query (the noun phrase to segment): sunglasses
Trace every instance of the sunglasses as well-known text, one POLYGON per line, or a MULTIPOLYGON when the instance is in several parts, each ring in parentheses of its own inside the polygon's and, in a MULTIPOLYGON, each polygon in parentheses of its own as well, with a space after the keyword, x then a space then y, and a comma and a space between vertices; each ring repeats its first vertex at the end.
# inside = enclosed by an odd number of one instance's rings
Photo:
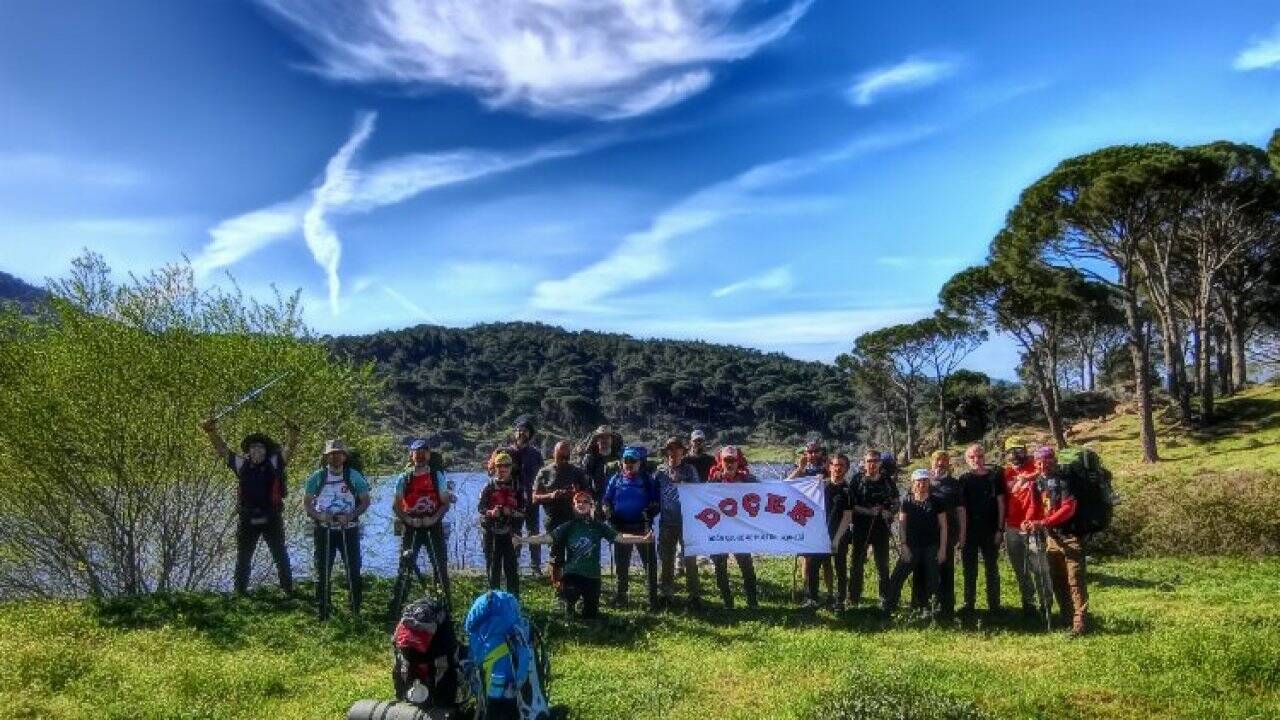
POLYGON ((863 460, 865 464, 880 464, 880 459, 876 458, 874 459, 868 458, 863 460))

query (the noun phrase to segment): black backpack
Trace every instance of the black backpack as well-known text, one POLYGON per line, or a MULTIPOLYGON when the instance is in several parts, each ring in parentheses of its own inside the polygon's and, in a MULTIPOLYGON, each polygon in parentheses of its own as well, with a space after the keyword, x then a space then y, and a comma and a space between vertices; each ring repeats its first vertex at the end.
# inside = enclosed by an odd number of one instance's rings
POLYGON ((1074 532, 1081 535, 1088 535, 1105 530, 1110 526, 1117 500, 1112 487, 1112 473, 1102 465, 1101 457, 1089 447, 1064 449, 1059 456, 1059 465, 1068 482, 1070 491, 1076 499, 1077 509, 1071 525, 1074 532))

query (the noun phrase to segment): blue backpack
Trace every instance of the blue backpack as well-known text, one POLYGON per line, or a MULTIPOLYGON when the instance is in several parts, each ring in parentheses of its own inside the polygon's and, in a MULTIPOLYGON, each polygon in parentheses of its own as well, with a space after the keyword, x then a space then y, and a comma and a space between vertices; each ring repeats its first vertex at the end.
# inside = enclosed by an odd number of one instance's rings
POLYGON ((509 593, 493 590, 477 598, 467 614, 463 627, 468 637, 467 673, 477 705, 476 720, 502 720, 507 718, 523 720, 545 720, 551 716, 546 692, 549 675, 549 663, 538 634, 522 615, 518 599, 509 593))

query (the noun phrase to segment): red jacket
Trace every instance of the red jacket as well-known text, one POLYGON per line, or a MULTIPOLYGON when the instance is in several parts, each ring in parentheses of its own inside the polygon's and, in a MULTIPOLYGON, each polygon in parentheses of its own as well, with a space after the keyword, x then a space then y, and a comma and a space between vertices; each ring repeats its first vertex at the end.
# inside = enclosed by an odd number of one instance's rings
POLYGON ((1003 470, 1006 493, 1005 527, 1019 529, 1024 521, 1041 521, 1045 515, 1040 492, 1036 482, 1037 474, 1033 460, 1018 467, 1007 467, 1003 470))

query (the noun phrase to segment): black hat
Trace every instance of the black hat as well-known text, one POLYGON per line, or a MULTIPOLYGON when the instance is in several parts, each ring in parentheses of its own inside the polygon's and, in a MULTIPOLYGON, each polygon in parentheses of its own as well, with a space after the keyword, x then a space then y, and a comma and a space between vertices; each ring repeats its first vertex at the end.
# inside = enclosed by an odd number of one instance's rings
POLYGON ((270 454, 277 446, 275 442, 270 437, 260 431, 246 435, 240 445, 242 452, 248 453, 251 444, 259 443, 263 445, 270 454))

